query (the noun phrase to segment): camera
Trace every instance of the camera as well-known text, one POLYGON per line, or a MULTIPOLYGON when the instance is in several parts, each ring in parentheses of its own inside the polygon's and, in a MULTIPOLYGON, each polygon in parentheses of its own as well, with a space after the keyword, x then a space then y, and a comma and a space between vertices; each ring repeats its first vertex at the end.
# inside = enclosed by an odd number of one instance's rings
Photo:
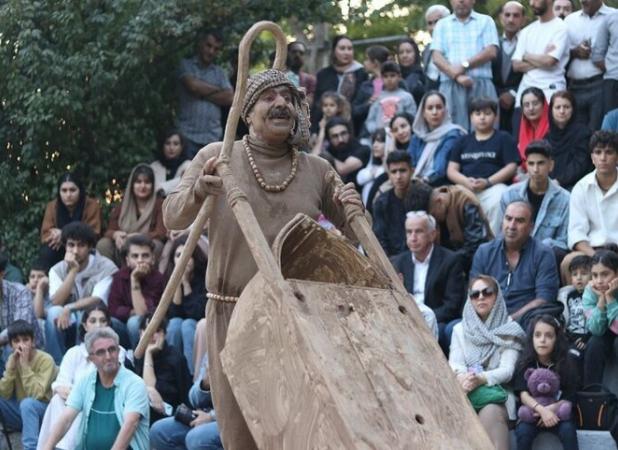
POLYGON ((191 408, 184 404, 180 404, 177 408, 173 418, 186 426, 190 426, 190 424, 196 417, 191 408))

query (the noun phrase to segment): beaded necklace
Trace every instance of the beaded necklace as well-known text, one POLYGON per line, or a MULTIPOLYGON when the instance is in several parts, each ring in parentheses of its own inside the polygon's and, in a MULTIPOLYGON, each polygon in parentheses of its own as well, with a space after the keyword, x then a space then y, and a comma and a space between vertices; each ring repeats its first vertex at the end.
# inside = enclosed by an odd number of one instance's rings
POLYGON ((281 192, 285 190, 295 177, 298 166, 298 150, 295 148, 292 149, 292 165, 290 174, 281 184, 275 185, 267 184, 263 176, 257 166, 249 145, 247 135, 243 139, 243 146, 247 155, 250 166, 258 183, 262 189, 268 192, 281 192))

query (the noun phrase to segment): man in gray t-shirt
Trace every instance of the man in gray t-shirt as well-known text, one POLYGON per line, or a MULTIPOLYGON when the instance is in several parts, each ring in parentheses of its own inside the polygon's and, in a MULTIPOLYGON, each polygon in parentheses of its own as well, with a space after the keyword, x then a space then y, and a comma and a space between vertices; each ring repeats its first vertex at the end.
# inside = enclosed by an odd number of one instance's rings
POLYGON ((185 151, 191 158, 204 146, 212 142, 218 141, 222 138, 221 107, 230 106, 233 100, 233 89, 224 71, 213 62, 221 50, 223 43, 222 35, 217 31, 209 30, 201 33, 198 38, 197 47, 197 53, 194 57, 182 60, 178 73, 180 108, 177 125, 185 138, 185 151))

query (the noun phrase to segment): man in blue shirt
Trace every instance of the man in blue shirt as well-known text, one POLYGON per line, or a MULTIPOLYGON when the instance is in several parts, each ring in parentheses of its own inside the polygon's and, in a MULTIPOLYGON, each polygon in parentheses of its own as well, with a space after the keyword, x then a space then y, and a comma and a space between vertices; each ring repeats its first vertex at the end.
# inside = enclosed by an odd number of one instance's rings
POLYGON ((515 320, 520 320, 527 312, 556 300, 559 284, 558 272, 554 255, 551 249, 530 236, 534 225, 532 208, 529 203, 522 201, 514 201, 506 207, 502 228, 503 235, 487 243, 481 245, 475 254, 470 274, 471 279, 481 274, 493 276, 498 282, 502 290, 510 316, 515 320))

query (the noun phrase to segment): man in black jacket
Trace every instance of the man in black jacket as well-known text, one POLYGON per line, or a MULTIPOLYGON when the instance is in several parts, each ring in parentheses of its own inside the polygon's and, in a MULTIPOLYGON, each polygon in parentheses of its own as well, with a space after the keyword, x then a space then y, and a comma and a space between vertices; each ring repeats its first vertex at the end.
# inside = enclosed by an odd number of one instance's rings
POLYGON ((460 259, 455 253, 434 243, 437 234, 435 218, 423 211, 413 211, 407 213, 405 222, 406 242, 409 249, 392 258, 392 262, 396 270, 402 275, 405 287, 420 303, 424 303, 434 311, 438 323, 440 335, 439 340, 443 351, 447 354, 453 327, 460 320, 464 299, 464 274, 460 259))

